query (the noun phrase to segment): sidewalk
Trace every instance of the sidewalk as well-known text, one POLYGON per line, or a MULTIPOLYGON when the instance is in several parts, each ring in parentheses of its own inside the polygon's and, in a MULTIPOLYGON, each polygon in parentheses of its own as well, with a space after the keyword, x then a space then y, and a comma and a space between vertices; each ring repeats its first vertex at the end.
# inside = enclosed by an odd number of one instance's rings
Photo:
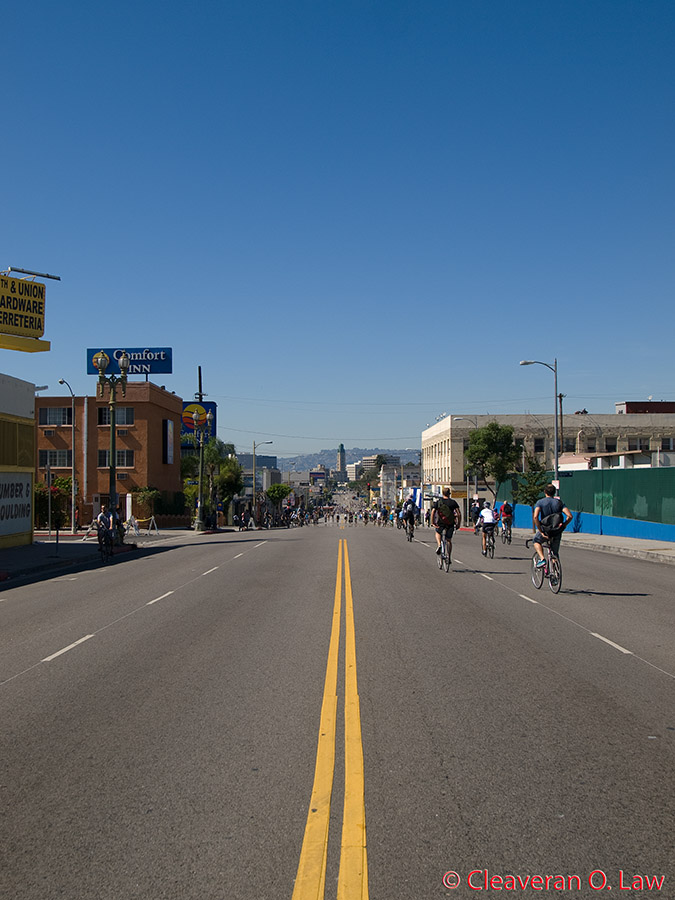
MULTIPOLYGON (((51 537, 45 532, 35 532, 33 544, 14 548, 0 548, 0 588, 12 586, 22 581, 46 577, 54 577, 79 568, 101 566, 97 540, 93 535, 83 541, 84 531, 74 536, 69 533, 60 533, 58 543, 54 531, 51 537)), ((114 559, 123 556, 140 553, 145 548, 177 538, 184 541, 199 536, 196 532, 189 529, 170 529, 158 534, 127 536, 127 543, 114 549, 114 559)))

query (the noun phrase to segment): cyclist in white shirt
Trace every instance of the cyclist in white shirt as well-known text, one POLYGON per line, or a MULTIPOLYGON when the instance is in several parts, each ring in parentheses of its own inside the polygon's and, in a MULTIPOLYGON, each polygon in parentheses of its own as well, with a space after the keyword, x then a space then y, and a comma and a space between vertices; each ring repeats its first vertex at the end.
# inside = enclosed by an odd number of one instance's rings
POLYGON ((478 521, 481 527, 482 555, 487 556, 486 539, 486 534, 488 530, 494 530, 496 526, 496 517, 495 512, 490 506, 490 501, 484 501, 484 508, 481 510, 478 521))

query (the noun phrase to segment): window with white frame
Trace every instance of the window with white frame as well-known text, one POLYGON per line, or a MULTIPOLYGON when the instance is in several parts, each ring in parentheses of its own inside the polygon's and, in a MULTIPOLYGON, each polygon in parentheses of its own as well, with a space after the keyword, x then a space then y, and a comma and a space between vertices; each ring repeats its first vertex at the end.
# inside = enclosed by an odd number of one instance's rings
POLYGON ((38 468, 45 468, 48 466, 52 468, 72 468, 72 451, 69 449, 40 449, 38 453, 38 468))
MULTIPOLYGON (((134 424, 134 408, 117 406, 115 419, 117 426, 126 426, 134 424)), ((110 425, 110 410, 108 406, 100 406, 98 409, 98 425, 110 425)))
POLYGON ((648 437, 628 437, 628 450, 636 451, 637 450, 642 451, 649 450, 650 441, 648 437))
POLYGON ((66 407, 40 407, 38 414, 38 424, 41 426, 49 426, 72 425, 72 406, 66 407))
MULTIPOLYGON (((118 449, 116 452, 116 467, 134 468, 134 450, 118 449)), ((109 464, 110 454, 109 449, 98 449, 98 468, 109 468, 109 464)))
POLYGON ((666 451, 671 451, 675 449, 675 438, 661 438, 661 450, 666 451))

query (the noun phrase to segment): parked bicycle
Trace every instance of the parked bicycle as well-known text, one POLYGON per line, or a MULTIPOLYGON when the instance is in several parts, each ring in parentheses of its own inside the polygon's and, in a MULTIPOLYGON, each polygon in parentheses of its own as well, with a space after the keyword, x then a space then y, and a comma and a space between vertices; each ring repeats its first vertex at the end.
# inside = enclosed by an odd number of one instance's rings
MULTIPOLYGON (((544 579, 548 579, 549 587, 552 592, 557 594, 560 590, 562 585, 562 567, 560 559, 553 551, 549 543, 545 542, 541 545, 544 553, 545 563, 543 567, 538 565, 539 557, 536 552, 533 554, 531 564, 531 579, 534 586, 539 589, 543 586, 544 579)), ((526 541, 526 547, 529 547, 533 540, 530 539, 526 541)))

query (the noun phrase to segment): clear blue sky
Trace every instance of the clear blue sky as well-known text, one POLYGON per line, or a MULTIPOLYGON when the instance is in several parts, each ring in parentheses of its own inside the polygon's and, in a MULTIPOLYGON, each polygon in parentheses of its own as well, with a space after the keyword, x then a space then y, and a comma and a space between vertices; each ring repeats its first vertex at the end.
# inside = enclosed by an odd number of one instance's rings
POLYGON ((552 412, 552 374, 542 367, 518 367, 520 358, 557 359, 566 410, 613 411, 614 401, 640 398, 675 399, 673 356, 675 261, 675 4, 670 0, 489 0, 323 0, 92 3, 16 0, 4 12, 1 268, 12 266, 59 274, 61 283, 48 282, 46 327, 51 353, 0 352, 0 372, 48 386, 57 395, 61 376, 80 394, 94 394, 96 377, 85 375, 88 346, 173 347, 174 372, 153 379, 191 400, 201 364, 205 391, 219 406, 219 436, 248 451, 253 439, 275 441, 267 450, 283 456, 338 446, 419 447, 420 431, 440 413, 552 412))

